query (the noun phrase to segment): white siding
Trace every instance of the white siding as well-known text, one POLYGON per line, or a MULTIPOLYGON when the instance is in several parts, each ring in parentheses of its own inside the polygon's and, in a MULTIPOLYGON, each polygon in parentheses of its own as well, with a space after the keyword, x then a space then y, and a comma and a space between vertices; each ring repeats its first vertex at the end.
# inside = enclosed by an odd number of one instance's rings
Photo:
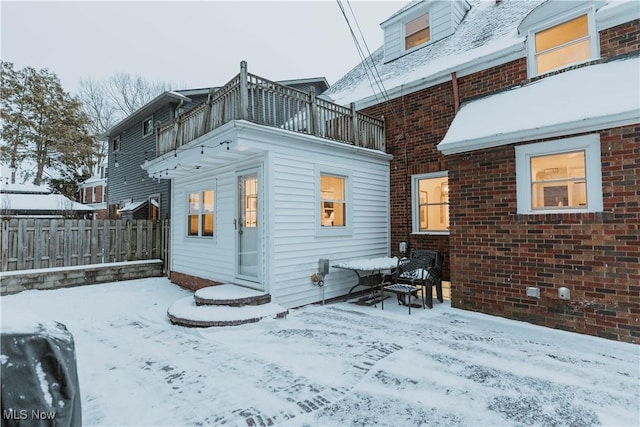
POLYGON ((449 1, 436 1, 429 4, 419 5, 408 9, 390 20, 385 22, 383 27, 384 35, 384 42, 385 62, 389 62, 409 52, 404 49, 404 24, 410 20, 428 11, 430 15, 430 25, 431 39, 426 45, 442 39, 452 34, 462 20, 469 7, 465 0, 453 0, 449 1))
MULTIPOLYGON (((320 297, 319 290, 310 280, 310 276, 318 270, 319 258, 328 258, 332 264, 349 259, 387 255, 389 248, 388 222, 389 218, 388 197, 388 161, 373 162, 369 159, 345 157, 333 154, 314 155, 311 162, 307 153, 301 152, 297 155, 284 153, 275 154, 272 166, 275 179, 273 197, 275 215, 273 225, 274 250, 271 264, 274 269, 274 282, 271 286, 271 293, 275 301, 287 307, 293 307, 318 301, 320 297), (316 171, 325 169, 329 172, 341 168, 350 172, 348 177, 351 197, 348 201, 351 214, 351 234, 336 236, 319 235, 316 228, 318 191, 316 171)), ((356 281, 355 273, 333 269, 325 280, 325 297, 329 298, 345 294, 356 281)))
MULTIPOLYGON (((320 301, 322 291, 311 283, 310 276, 317 271, 319 258, 328 258, 332 264, 351 259, 386 256, 389 250, 389 156, 337 143, 276 130, 267 132, 257 125, 245 125, 232 137, 247 155, 241 162, 232 162, 221 166, 205 166, 187 175, 174 178, 173 189, 172 252, 172 270, 207 279, 249 285, 235 279, 236 233, 233 223, 237 208, 236 184, 237 174, 248 168, 260 167, 260 222, 262 226, 262 288, 271 294, 274 302, 289 308, 320 301), (318 177, 320 173, 335 173, 336 169, 344 172, 348 182, 347 209, 350 213, 347 234, 329 236, 319 225, 319 188, 318 177), (187 196, 190 192, 215 186, 215 238, 186 238, 187 196)), ((325 281, 325 297, 329 298, 345 294, 356 281, 354 272, 332 269, 325 281)))
POLYGON ((186 177, 176 178, 174 184, 172 220, 172 270, 182 273, 217 281, 232 281, 234 277, 234 258, 235 239, 233 220, 235 216, 235 176, 232 170, 214 175, 209 171, 204 169, 198 173, 186 177), (198 238, 186 236, 186 229, 187 195, 193 191, 200 190, 213 187, 216 191, 215 198, 214 238, 198 238))

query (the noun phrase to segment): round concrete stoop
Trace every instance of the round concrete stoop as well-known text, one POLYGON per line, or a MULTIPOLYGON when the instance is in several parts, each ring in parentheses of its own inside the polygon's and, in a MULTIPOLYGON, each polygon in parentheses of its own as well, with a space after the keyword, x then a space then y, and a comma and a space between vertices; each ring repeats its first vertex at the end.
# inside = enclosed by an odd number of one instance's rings
POLYGON ((194 298, 196 305, 221 305, 234 306, 257 305, 267 304, 271 302, 271 296, 262 292, 246 288, 231 284, 221 284, 223 285, 211 286, 199 289, 194 293, 194 298))
POLYGON ((249 323, 254 323, 266 318, 283 318, 289 313, 286 309, 270 302, 271 298, 268 294, 230 284, 225 284, 199 289, 192 297, 186 297, 179 300, 169 307, 167 314, 172 323, 190 327, 207 327, 234 326, 249 323))

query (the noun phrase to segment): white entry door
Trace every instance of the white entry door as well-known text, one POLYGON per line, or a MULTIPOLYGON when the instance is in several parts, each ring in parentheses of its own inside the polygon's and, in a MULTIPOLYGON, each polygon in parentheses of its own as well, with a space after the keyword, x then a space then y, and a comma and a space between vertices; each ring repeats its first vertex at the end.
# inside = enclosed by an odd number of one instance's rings
POLYGON ((261 264, 260 247, 260 237, 259 192, 258 170, 253 170, 238 176, 237 180, 238 190, 238 214, 236 222, 237 248, 237 260, 236 264, 237 268, 236 274, 238 278, 254 282, 260 282, 260 268, 261 264))

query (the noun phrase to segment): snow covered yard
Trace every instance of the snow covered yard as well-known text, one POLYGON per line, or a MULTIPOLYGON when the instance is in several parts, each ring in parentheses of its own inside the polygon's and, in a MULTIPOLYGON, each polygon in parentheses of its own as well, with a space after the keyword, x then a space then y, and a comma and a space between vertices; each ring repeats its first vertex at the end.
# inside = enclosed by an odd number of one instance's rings
POLYGON ((155 278, 48 291, 29 291, 2 298, 2 322, 9 321, 7 312, 34 312, 43 318, 56 320, 66 325, 75 338, 84 425, 275 425, 298 426, 390 425, 487 426, 511 425, 640 426, 640 347, 541 327, 451 308, 448 304, 435 304, 432 310, 415 309, 410 316, 390 298, 384 309, 342 303, 291 310, 287 318, 228 328, 189 329, 169 324, 165 310, 176 300, 189 294, 161 278, 155 278))

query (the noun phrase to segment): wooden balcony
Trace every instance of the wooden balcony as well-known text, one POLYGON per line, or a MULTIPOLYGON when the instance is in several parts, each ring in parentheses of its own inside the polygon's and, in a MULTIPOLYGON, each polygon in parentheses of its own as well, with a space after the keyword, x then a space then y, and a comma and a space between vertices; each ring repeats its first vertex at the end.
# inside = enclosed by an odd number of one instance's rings
POLYGON ((242 61, 240 73, 224 86, 209 96, 208 100, 164 126, 158 127, 156 136, 157 156, 170 152, 233 120, 246 120, 259 124, 328 139, 360 147, 385 151, 384 128, 384 121, 357 112, 353 103, 349 108, 317 98, 314 92, 306 93, 248 73, 246 62, 242 61))

